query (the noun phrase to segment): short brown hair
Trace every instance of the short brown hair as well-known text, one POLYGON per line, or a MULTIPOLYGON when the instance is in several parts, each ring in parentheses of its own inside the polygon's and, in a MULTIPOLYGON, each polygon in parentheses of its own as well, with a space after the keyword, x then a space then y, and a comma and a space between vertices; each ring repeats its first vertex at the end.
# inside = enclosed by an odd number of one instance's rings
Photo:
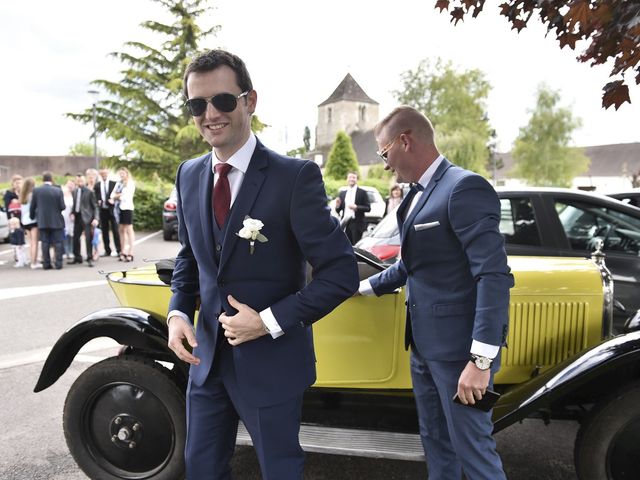
POLYGON ((382 119, 375 127, 374 134, 377 136, 382 129, 389 128, 390 138, 394 137, 405 131, 410 130, 415 134, 435 145, 435 134, 433 126, 428 118, 423 114, 414 108, 409 106, 399 106, 382 119))
POLYGON ((214 70, 224 65, 229 67, 236 73, 236 81, 242 92, 253 90, 252 82, 249 73, 243 60, 231 53, 220 49, 214 49, 199 55, 190 62, 185 71, 183 79, 183 95, 188 99, 187 83, 188 77, 191 73, 198 72, 206 72, 214 70))

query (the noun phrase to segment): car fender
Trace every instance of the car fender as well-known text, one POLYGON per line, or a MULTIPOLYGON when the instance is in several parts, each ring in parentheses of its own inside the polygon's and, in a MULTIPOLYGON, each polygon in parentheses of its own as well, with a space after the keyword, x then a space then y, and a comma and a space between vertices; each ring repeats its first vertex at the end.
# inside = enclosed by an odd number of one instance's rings
MULTIPOLYGON (((575 394, 582 389, 591 388, 590 398, 596 400, 611 392, 601 386, 605 381, 620 377, 630 371, 630 375, 636 375, 640 367, 640 331, 635 331, 611 338, 566 360, 534 378, 505 392, 494 409, 494 431, 498 431, 539 411, 549 411, 554 404, 563 403, 571 403, 575 394)), ((615 387, 623 387, 619 384, 615 387)))
POLYGON ((166 324, 161 322, 145 311, 133 308, 110 308, 97 311, 86 316, 80 320, 63 334, 54 345, 45 362, 34 391, 39 392, 51 386, 66 371, 78 352, 86 343, 95 338, 102 337, 108 337, 123 345, 131 346, 148 353, 155 359, 174 363, 179 372, 186 378, 188 373, 186 364, 178 359, 168 347, 168 334, 166 324))

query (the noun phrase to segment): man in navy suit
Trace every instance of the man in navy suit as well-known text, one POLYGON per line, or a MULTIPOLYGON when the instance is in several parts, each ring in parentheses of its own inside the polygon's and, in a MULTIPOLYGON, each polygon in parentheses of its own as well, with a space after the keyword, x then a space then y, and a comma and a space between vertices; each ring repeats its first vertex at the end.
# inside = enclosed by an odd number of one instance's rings
POLYGON ((258 99, 245 64, 238 56, 216 49, 196 58, 187 67, 184 78, 186 105, 204 139, 213 147, 213 152, 181 164, 177 173, 179 237, 182 246, 176 260, 168 318, 170 347, 179 358, 191 364, 187 395, 187 437, 185 451, 187 479, 231 479, 230 462, 234 449, 239 418, 252 437, 264 479, 302 479, 304 457, 298 439, 303 391, 315 381, 315 360, 311 325, 358 290, 357 266, 351 246, 335 219, 331 218, 320 171, 315 163, 281 156, 263 146, 251 131, 251 119, 258 99), (306 261, 313 267, 313 279, 306 285, 306 261), (193 326, 198 295, 201 299, 195 332, 193 326), (192 354, 182 345, 185 339, 193 349, 192 354))
POLYGON ((411 346, 411 369, 414 393, 419 417, 421 439, 424 447, 430 479, 459 479, 463 471, 469 480, 483 479, 492 480, 505 478, 492 435, 491 413, 471 408, 492 385, 493 376, 499 368, 499 351, 506 339, 508 324, 509 290, 513 285, 513 278, 508 267, 503 238, 499 231, 500 205, 496 192, 484 178, 452 164, 439 153, 435 144, 433 127, 425 116, 411 107, 398 107, 379 123, 374 131, 380 154, 387 166, 397 173, 398 181, 415 182, 411 192, 400 205, 397 213, 401 236, 401 260, 383 272, 361 282, 360 293, 382 295, 405 285, 407 299, 406 346, 411 346), (451 401, 456 393, 464 405, 451 401))
POLYGON ((34 189, 30 209, 30 217, 36 219, 40 235, 44 270, 49 270, 53 268, 50 256, 50 247, 53 246, 55 254, 54 264, 56 269, 62 269, 64 219, 61 212, 65 209, 63 192, 59 186, 53 184, 53 177, 52 173, 47 171, 42 174, 43 185, 34 189))

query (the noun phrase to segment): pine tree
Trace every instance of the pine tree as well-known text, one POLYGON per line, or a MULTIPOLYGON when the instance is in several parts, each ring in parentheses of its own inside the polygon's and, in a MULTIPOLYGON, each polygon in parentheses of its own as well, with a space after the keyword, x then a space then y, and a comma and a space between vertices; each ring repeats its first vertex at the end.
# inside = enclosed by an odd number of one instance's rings
POLYGON ((344 180, 349 172, 354 172, 359 173, 359 167, 356 154, 352 145, 351 138, 343 131, 339 131, 329 154, 324 173, 325 176, 336 180, 344 180))

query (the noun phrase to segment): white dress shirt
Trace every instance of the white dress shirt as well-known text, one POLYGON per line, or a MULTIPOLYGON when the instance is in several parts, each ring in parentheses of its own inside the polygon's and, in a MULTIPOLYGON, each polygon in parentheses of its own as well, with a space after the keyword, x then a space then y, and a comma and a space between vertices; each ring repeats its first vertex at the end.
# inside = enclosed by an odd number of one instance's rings
POLYGON ((343 219, 347 219, 355 216, 355 211, 348 206, 356 204, 356 198, 357 184, 352 187, 348 188, 345 194, 345 203, 343 213, 343 219))
MULTIPOLYGON (((234 167, 227 173, 231 191, 231 207, 232 207, 241 187, 245 175, 256 146, 257 142, 255 135, 251 133, 246 143, 225 162, 221 162, 216 156, 214 151, 212 155, 212 168, 214 176, 214 186, 219 178, 214 166, 219 163, 226 163, 234 167)), ((261 319, 271 335, 275 339, 284 334, 270 308, 267 308, 259 313, 261 319)), ((187 315, 177 310, 174 310, 168 313, 168 320, 173 316, 179 316, 188 322, 190 321, 187 315)))
MULTIPOLYGON (((472 342, 471 353, 477 355, 493 359, 496 357, 501 347, 480 342, 474 339, 472 342)), ((436 170, 443 160, 443 156, 439 155, 433 163, 426 170, 421 177, 418 182, 424 189, 428 185, 436 170)), ((368 279, 360 281, 359 293, 364 296, 371 296, 375 294, 371 285, 368 279)), ((405 215, 406 219, 417 203, 424 191, 418 191, 413 197, 405 215)))

